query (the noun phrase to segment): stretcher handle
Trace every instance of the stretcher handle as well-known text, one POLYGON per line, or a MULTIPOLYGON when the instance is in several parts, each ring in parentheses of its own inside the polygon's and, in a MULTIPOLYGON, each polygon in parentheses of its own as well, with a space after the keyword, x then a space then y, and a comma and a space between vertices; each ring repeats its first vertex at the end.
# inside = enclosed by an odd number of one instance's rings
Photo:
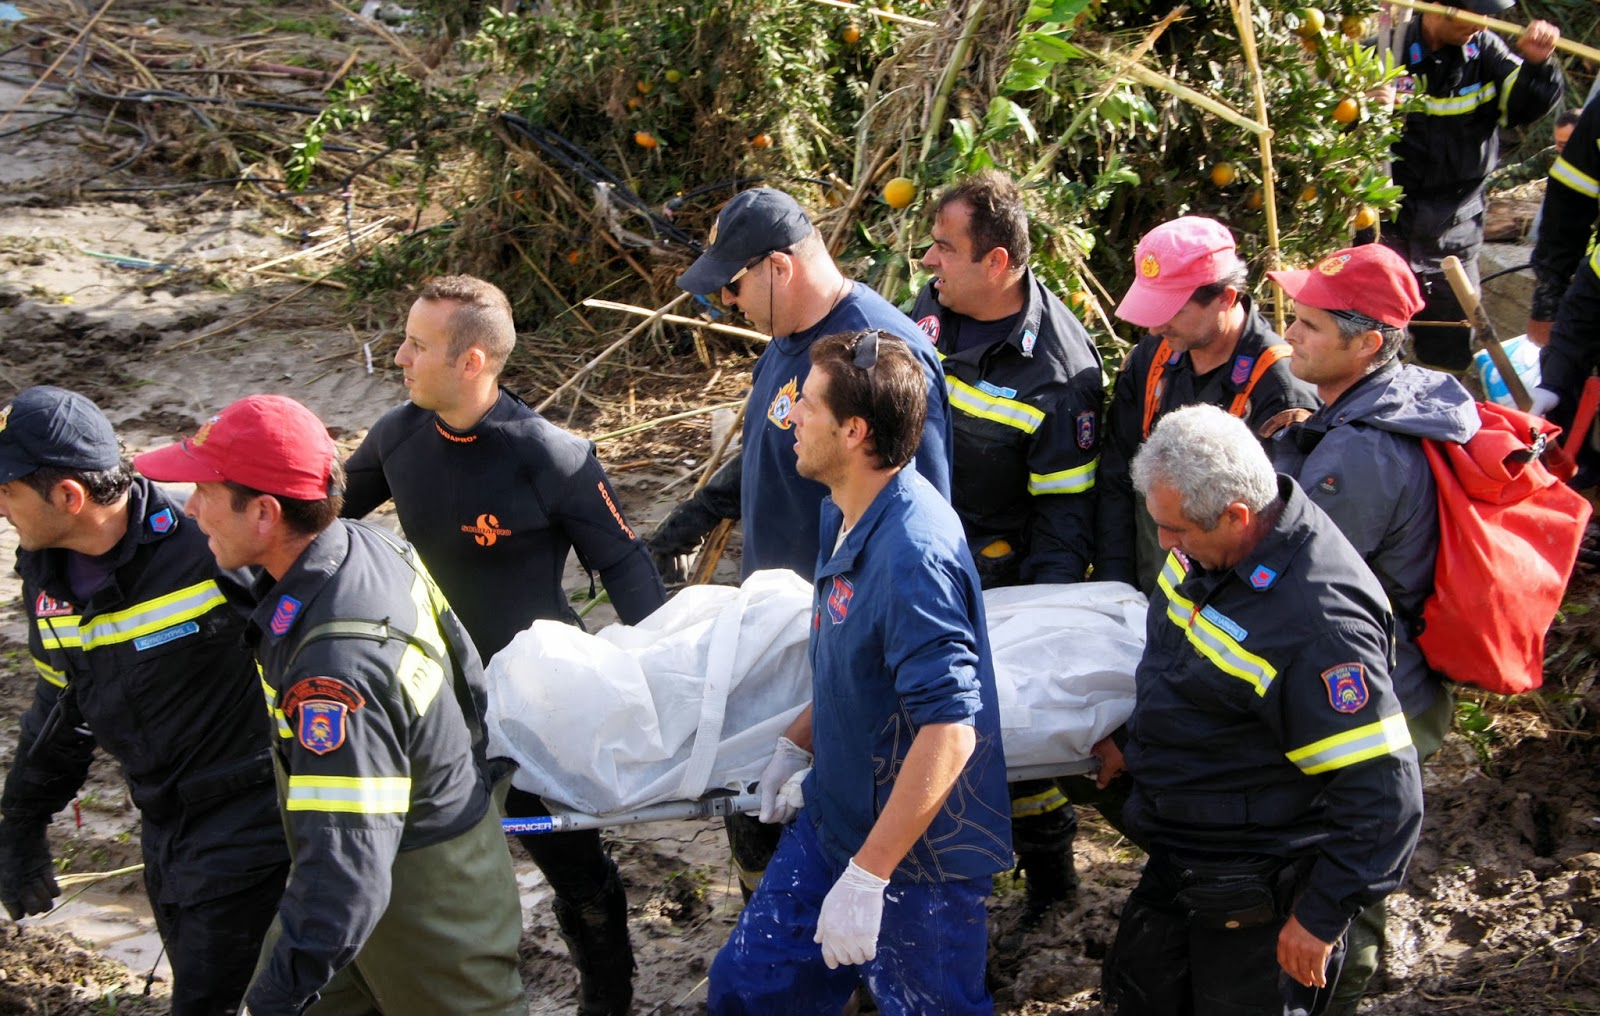
POLYGON ((1448 282, 1476 330, 1476 339, 1488 353, 1502 377, 1519 410, 1530 413, 1532 406, 1532 400, 1505 351, 1471 281, 1467 275, 1459 258, 1451 254, 1443 259, 1441 267, 1448 282))

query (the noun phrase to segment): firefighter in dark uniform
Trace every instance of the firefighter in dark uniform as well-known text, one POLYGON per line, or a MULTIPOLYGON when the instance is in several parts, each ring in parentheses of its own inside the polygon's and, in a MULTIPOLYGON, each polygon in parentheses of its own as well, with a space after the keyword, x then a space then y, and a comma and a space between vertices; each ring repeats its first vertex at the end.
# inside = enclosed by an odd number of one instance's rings
POLYGON ((39 675, 33 703, 22 719, 17 750, 0 802, 0 896, 12 918, 47 912, 58 894, 45 827, 82 786, 97 744, 119 761, 140 814, 144 875, 154 917, 173 970, 172 1012, 181 1016, 212 1016, 238 1010, 281 893, 290 864, 278 812, 253 660, 240 639, 249 605, 246 577, 219 570, 198 527, 181 517, 182 505, 130 470, 110 424, 88 398, 43 385, 22 391, 0 411, 0 515, 9 520, 22 546, 17 558, 33 664, 39 675))
MULTIPOLYGON (((1017 187, 1006 175, 987 169, 943 193, 936 207, 931 245, 922 262, 934 277, 918 296, 911 316, 938 348, 950 396, 954 437, 951 502, 959 515, 984 588, 1037 583, 1082 582, 1093 558, 1095 477, 1099 453, 1098 425, 1103 395, 1102 361, 1084 327, 1031 272, 1027 214, 1017 187)), ((1011 784, 1013 842, 1026 880, 1025 921, 1036 922, 1050 906, 1073 897, 1078 886, 1071 849, 1078 822, 1071 805, 1052 779, 1011 784)))
POLYGON ((1186 405, 1210 403, 1244 420, 1263 441, 1283 427, 1308 417, 1318 404, 1312 389, 1293 378, 1287 363, 1289 349, 1246 295, 1247 268, 1237 254, 1233 234, 1222 224, 1204 217, 1184 216, 1155 228, 1141 240, 1135 258, 1136 277, 1115 313, 1149 332, 1124 359, 1106 416, 1098 477, 1096 579, 1133 583, 1149 595, 1163 560, 1149 516, 1136 497, 1129 477, 1132 458, 1161 416, 1186 405))
POLYGON ((197 484, 185 510, 207 534, 219 566, 261 566, 249 636, 256 647, 294 867, 258 974, 245 999, 251 1016, 297 1016, 315 1001, 314 1016, 381 1013, 524 1015, 527 1009, 516 961, 521 925, 517 889, 484 755, 482 670, 472 644, 410 546, 374 526, 337 519, 343 475, 332 440, 310 410, 282 396, 252 396, 234 403, 185 442, 140 455, 135 464, 149 476, 197 484))
MULTIPOLYGON (((1392 177, 1404 192, 1395 220, 1382 228, 1381 241, 1407 259, 1421 286, 1428 307, 1413 322, 1414 353, 1420 361, 1458 371, 1471 364, 1471 330, 1416 324, 1423 321, 1461 321, 1466 316, 1439 267, 1446 256, 1458 256, 1475 288, 1478 283, 1477 256, 1484 240, 1484 181, 1497 162, 1499 128, 1529 125, 1549 113, 1564 91, 1564 81, 1559 62, 1550 58, 1560 34, 1554 24, 1534 20, 1515 42, 1520 60, 1496 34, 1442 14, 1425 13, 1413 19, 1396 44, 1402 50, 1394 56, 1403 73, 1393 85, 1405 116, 1401 138, 1392 146, 1392 177)), ((1494 17, 1513 6, 1513 0, 1459 0, 1450 6, 1494 17)))
MULTIPOLYGON (((538 618, 580 624, 561 583, 564 566, 573 546, 585 566, 597 571, 623 623, 637 624, 665 602, 665 592, 649 553, 622 515, 617 498, 590 442, 555 426, 497 383, 516 339, 511 309, 501 289, 467 275, 429 279, 409 312, 405 340, 396 354, 411 400, 381 417, 349 461, 344 515, 359 518, 392 497, 403 528, 468 631, 485 662, 538 618)), ((634 962, 627 924, 627 899, 616 865, 604 848, 597 830, 518 837, 554 891, 553 910, 579 973, 579 1013, 590 1016, 626 1013, 631 1002, 634 962)), ((549 814, 540 798, 513 786, 507 790, 506 809, 517 818, 549 814)))
POLYGON ((1352 917, 1399 885, 1420 829, 1422 799, 1417 757, 1387 670, 1394 625, 1382 587, 1334 524, 1288 477, 1277 475, 1247 427, 1213 406, 1193 406, 1166 416, 1134 462, 1134 479, 1169 551, 1151 606, 1124 756, 1133 789, 1122 818, 1150 859, 1125 908, 1103 972, 1106 1009, 1121 1016, 1224 1012, 1235 1014, 1321 1013, 1339 974, 1342 937, 1352 917))
MULTIPOLYGON (((1596 243, 1596 223, 1600 216, 1600 100, 1591 100, 1584 110, 1572 136, 1551 172, 1545 195, 1543 223, 1532 260, 1537 280, 1528 326, 1528 336, 1546 346, 1541 355, 1541 383, 1533 393, 1536 412, 1565 427, 1572 425, 1583 383, 1600 363, 1600 243, 1596 243)), ((1593 484, 1596 465, 1594 453, 1586 447, 1578 459, 1582 470, 1573 483, 1579 487, 1593 484)))

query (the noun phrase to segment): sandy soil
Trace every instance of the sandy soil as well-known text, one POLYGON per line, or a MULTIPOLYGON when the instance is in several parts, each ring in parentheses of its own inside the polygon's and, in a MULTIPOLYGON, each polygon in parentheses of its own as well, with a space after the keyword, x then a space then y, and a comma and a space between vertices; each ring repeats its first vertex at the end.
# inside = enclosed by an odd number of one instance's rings
MULTIPOLYGON (((32 131, 13 139, 0 178, 0 400, 26 385, 46 382, 77 388, 100 402, 132 451, 169 440, 238 396, 259 391, 290 393, 315 409, 348 447, 403 393, 388 362, 393 340, 347 326, 328 289, 316 288, 251 319, 297 287, 243 271, 253 263, 297 249, 301 225, 222 192, 97 200, 76 197, 60 182, 102 167, 68 132, 32 131), (174 267, 170 270, 127 269, 86 251, 138 257, 174 267), (376 363, 369 371, 361 344, 369 340, 376 363)), ((1392 900, 1389 966, 1366 1013, 1544 1013, 1600 1011, 1600 963, 1593 955, 1600 898, 1600 734, 1592 702, 1598 627, 1582 608, 1599 600, 1593 580, 1583 579, 1573 595, 1577 605, 1553 636, 1552 682, 1568 693, 1488 713, 1493 725, 1470 736, 1457 732, 1427 770, 1427 826, 1407 884, 1392 900)), ((628 887, 640 1013, 701 1013, 706 969, 737 915, 739 897, 718 823, 667 823, 618 829, 611 835, 628 887)), ((1084 884, 1077 904, 1031 932, 1019 930, 1021 890, 1004 878, 994 899, 991 971, 999 1012, 1032 1015, 1097 1012, 1098 969, 1141 858, 1092 812, 1084 812, 1078 855, 1084 884)), ((102 925, 138 921, 139 879, 126 876, 95 886, 94 920, 69 926, 78 939, 32 920, 0 927, 0 1013, 166 1013, 163 978, 144 996, 149 961, 141 954, 133 969, 104 957, 124 935, 102 925)), ((52 829, 66 872, 104 871, 137 861, 136 822, 114 767, 102 762, 80 801, 81 827, 69 810, 52 829)), ((532 1014, 574 1012, 574 981, 536 870, 520 860, 527 926, 521 950, 532 1014)), ((643 455, 605 445, 629 514, 645 530, 686 490, 680 476, 707 451, 704 440, 643 455)), ((34 680, 20 636, 14 580, 0 576, 0 764, 7 765, 34 680)), ((691 366, 679 396, 693 403, 716 381, 691 366)), ((10 561, 15 535, 0 526, 0 561, 10 561)), ((0 110, 14 105, 21 89, 0 82, 0 110)))

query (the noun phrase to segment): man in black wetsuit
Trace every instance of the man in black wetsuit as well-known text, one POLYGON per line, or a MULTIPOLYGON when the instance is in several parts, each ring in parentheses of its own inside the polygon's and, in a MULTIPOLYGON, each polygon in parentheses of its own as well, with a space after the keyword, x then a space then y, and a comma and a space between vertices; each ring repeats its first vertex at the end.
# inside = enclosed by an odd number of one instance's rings
MULTIPOLYGON (((648 552, 622 514, 616 496, 589 442, 556 427, 497 383, 516 338, 509 302, 495 285, 466 275, 429 279, 409 312, 405 340, 396 354, 411 400, 382 416, 349 461, 344 515, 359 518, 392 497, 402 526, 487 661, 536 618, 579 623, 560 583, 568 551, 575 548, 585 567, 598 572, 622 621, 635 624, 664 603, 664 588, 648 552)), ((585 1016, 626 1013, 631 1001, 634 963, 626 925, 626 899, 620 879, 595 830, 519 837, 553 888, 556 919, 580 973, 579 1012, 585 1016)), ((538 797, 510 787, 506 810, 517 816, 548 814, 538 797)))

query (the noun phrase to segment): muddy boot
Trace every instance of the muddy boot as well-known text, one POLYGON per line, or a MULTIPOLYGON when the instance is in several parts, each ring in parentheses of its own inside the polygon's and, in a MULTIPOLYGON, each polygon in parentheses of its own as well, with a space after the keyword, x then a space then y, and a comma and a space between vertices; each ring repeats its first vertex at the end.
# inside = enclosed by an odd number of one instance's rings
POLYGON ((632 980, 636 967, 628 931, 626 895, 614 865, 602 891, 590 900, 576 905, 556 897, 553 906, 561 937, 567 945, 579 974, 578 1016, 625 1016, 630 1012, 633 993, 632 980))
POLYGON ((1031 929, 1038 926, 1051 909, 1063 904, 1070 905, 1076 901, 1079 884, 1070 845, 1066 850, 1030 851, 1018 855, 1018 871, 1025 876, 1025 897, 1022 927, 1031 929))

